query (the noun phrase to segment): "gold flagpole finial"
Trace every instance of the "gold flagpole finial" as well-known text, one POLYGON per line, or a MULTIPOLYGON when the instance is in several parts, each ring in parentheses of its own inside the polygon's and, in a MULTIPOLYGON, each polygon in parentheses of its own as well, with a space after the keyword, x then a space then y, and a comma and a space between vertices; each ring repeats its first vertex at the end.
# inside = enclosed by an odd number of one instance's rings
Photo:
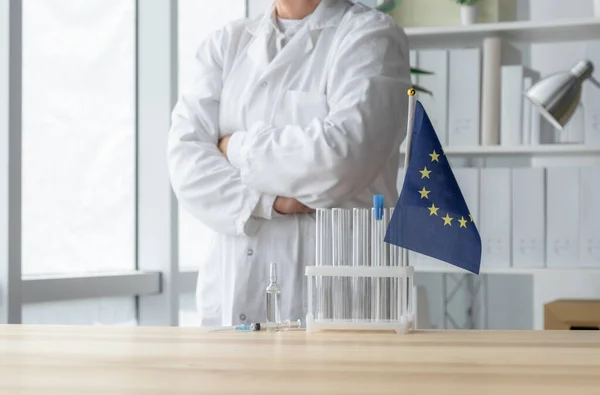
POLYGON ((410 96, 414 96, 416 93, 415 89, 412 88, 408 90, 408 95, 410 96))

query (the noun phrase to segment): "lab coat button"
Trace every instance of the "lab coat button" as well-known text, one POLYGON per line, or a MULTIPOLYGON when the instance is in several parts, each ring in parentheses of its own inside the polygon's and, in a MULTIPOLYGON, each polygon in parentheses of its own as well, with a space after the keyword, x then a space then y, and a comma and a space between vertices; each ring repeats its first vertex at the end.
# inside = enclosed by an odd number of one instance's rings
POLYGON ((267 87, 268 83, 267 82, 263 82, 259 85, 263 88, 267 87))
POLYGON ((254 252, 252 249, 248 249, 247 251, 247 255, 250 256, 252 256, 254 252))
POLYGON ((242 314, 239 315, 239 319, 242 321, 245 321, 246 319, 246 315, 242 313, 242 314))

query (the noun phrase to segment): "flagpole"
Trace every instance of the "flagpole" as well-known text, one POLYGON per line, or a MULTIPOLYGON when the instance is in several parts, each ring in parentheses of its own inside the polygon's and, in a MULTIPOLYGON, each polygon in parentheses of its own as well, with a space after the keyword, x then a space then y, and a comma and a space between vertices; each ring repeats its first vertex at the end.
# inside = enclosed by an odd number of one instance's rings
POLYGON ((416 90, 412 88, 408 90, 408 113, 407 122, 406 149, 404 161, 404 175, 405 177, 410 159, 411 148, 412 144, 412 140, 414 129, 414 123, 416 103, 416 90))
MULTIPOLYGON (((404 167, 403 172, 404 178, 405 180, 409 164, 411 154, 412 140, 414 129, 414 123, 416 103, 416 90, 412 88, 407 91, 408 97, 408 115, 407 119, 406 150, 404 160, 404 167)), ((409 263, 408 250, 402 247, 402 257, 403 267, 407 267, 409 263)))

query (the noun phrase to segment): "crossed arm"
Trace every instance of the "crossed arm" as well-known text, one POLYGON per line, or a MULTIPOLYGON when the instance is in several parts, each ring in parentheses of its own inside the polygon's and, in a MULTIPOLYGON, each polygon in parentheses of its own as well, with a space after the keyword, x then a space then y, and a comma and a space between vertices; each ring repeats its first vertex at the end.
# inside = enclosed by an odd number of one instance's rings
MULTIPOLYGON (((314 209, 308 207, 300 202, 294 198, 279 196, 274 199, 273 208, 277 213, 287 215, 285 214, 309 213, 314 212, 314 209)), ((227 151, 228 145, 231 135, 227 135, 219 140, 218 147, 221 153, 227 158, 227 151)))
POLYGON ((305 212, 318 207, 331 207, 351 198, 372 184, 392 152, 399 144, 406 105, 406 91, 410 83, 406 38, 402 31, 388 20, 369 20, 345 35, 332 66, 327 88, 330 112, 323 120, 315 119, 308 126, 288 125, 280 129, 259 122, 237 136, 236 152, 228 152, 230 137, 219 140, 218 113, 221 88, 222 53, 230 34, 225 30, 219 31, 200 48, 197 57, 200 73, 191 95, 184 95, 174 110, 172 127, 169 136, 169 165, 173 188, 182 205, 215 230, 235 234, 252 234, 257 227, 256 218, 270 219, 274 210, 282 213, 305 212))

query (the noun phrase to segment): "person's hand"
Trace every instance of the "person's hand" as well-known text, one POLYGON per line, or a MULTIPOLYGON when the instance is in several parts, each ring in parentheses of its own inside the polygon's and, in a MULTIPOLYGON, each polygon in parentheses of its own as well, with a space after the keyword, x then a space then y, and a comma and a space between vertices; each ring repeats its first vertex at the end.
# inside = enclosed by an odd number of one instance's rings
POLYGON ((231 138, 231 135, 227 135, 219 140, 218 145, 218 147, 222 154, 227 157, 227 151, 229 139, 231 138))
POLYGON ((293 198, 277 197, 273 205, 274 210, 281 214, 311 213, 315 211, 293 198))

